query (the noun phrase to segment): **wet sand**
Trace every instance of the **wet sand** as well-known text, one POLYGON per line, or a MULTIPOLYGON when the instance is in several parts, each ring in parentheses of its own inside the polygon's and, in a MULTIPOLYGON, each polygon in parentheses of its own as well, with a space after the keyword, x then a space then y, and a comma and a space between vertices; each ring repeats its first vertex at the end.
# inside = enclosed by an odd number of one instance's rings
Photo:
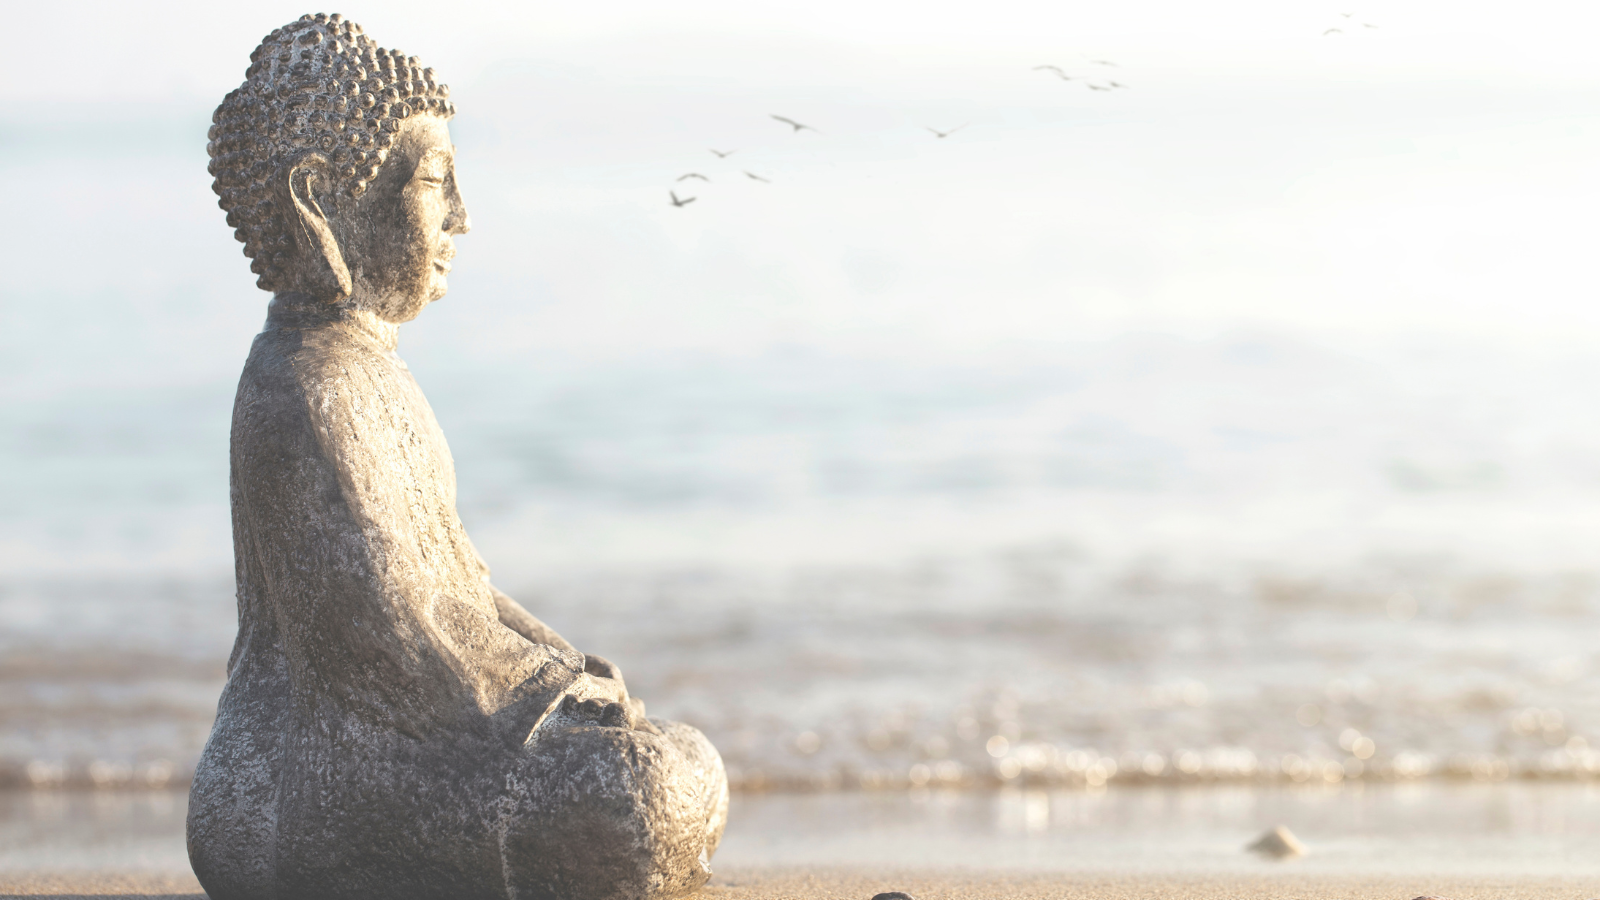
POLYGON ((103 872, 66 874, 31 873, 27 874, 0 873, 0 898, 63 897, 94 898, 98 900, 125 897, 152 898, 185 898, 191 900, 205 896, 193 875, 103 872))
MULTIPOLYGON (((879 892, 906 891, 919 900, 1004 900, 1008 898, 1240 900, 1410 900, 1425 895, 1453 900, 1539 898, 1589 900, 1600 895, 1600 786, 1509 784, 1470 787, 1418 784, 1379 788, 1288 791, 1217 787, 1185 791, 1129 790, 1060 792, 777 795, 736 795, 729 831, 713 864, 717 873, 700 900, 868 900, 879 892), (1272 822, 1284 822, 1311 848, 1308 855, 1281 862, 1244 851, 1246 845, 1272 822)), ((32 793, 0 796, 0 897, 163 897, 204 898, 184 851, 182 794, 32 793)))
POLYGON ((699 896, 708 900, 869 900, 876 892, 905 891, 920 900, 1137 900, 1180 897, 1189 900, 1411 900, 1423 895, 1458 900, 1517 900, 1537 898, 1580 898, 1592 896, 1595 884, 1574 879, 1534 878, 1421 878, 1413 876, 1339 877, 1290 874, 1248 875, 1070 873, 993 873, 883 874, 859 870, 811 870, 753 869, 719 874, 699 896))
MULTIPOLYGON (((1594 894, 1594 881, 1574 878, 1444 878, 1409 876, 1348 877, 1292 874, 1256 875, 1206 875, 1074 873, 1032 874, 969 872, 926 874, 824 868, 788 869, 764 868, 732 869, 718 874, 697 896, 700 900, 869 900, 875 893, 898 890, 922 900, 1135 900, 1178 897, 1188 900, 1411 900, 1422 895, 1456 900, 1581 900, 1594 894)), ((190 876, 122 874, 83 874, 79 875, 11 877, 0 875, 0 898, 180 898, 192 900, 205 896, 190 876)))

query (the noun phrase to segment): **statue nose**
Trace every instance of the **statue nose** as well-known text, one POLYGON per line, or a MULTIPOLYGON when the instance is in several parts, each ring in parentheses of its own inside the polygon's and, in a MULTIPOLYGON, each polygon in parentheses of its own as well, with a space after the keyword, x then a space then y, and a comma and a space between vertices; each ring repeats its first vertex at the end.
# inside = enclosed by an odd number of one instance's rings
POLYGON ((447 201, 449 205, 449 211, 443 224, 444 231, 453 235, 467 234, 471 229, 471 222, 469 213, 459 190, 452 177, 448 186, 447 201))

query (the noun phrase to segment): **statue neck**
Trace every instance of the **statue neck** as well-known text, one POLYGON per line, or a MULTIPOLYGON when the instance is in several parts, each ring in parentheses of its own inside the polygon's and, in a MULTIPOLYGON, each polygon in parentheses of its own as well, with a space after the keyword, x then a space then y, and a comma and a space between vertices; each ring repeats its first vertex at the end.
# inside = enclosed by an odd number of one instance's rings
POLYGON ((398 341, 398 325, 384 320, 372 311, 328 303, 299 292, 284 292, 275 294, 269 305, 267 327, 308 330, 339 326, 358 331, 387 351, 395 351, 398 341))

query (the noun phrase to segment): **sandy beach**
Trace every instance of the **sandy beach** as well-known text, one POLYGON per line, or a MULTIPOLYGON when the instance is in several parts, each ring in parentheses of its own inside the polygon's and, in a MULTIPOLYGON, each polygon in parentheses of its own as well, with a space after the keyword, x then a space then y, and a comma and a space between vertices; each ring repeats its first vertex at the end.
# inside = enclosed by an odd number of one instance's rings
POLYGON ((719 875, 699 896, 712 900, 869 900, 876 892, 902 890, 921 900, 1029 900, 1047 898, 1066 900, 1121 900, 1179 896, 1189 900, 1261 900, 1287 898, 1299 900, 1410 900, 1422 895, 1463 900, 1470 898, 1571 898, 1585 895, 1577 879, 1427 879, 1408 876, 1358 877, 1283 875, 1166 875, 1102 873, 1040 874, 993 873, 883 874, 859 870, 810 870, 751 869, 719 875))
MULTIPOLYGON (((1446 785, 1289 791, 1217 787, 1184 791, 1128 790, 1018 793, 735 795, 729 831, 713 863, 716 875, 699 895, 706 900, 868 900, 878 892, 907 891, 919 900, 946 898, 1122 898, 1411 900, 1421 897, 1593 899, 1600 881, 1600 792, 1568 785, 1513 784, 1472 787, 1446 785), (1303 857, 1277 860, 1244 851, 1265 822, 1286 822, 1311 851, 1303 857)), ((0 897, 203 897, 188 867, 184 841, 185 802, 181 793, 0 793, 0 897)))
MULTIPOLYGON (((1538 898, 1581 898, 1593 892, 1593 883, 1571 878, 1445 879, 1406 876, 1354 877, 1263 875, 1028 874, 971 872, 930 874, 877 872, 857 869, 810 869, 748 868, 719 873, 696 897, 714 900, 867 900, 880 891, 902 890, 921 900, 1122 900, 1179 896, 1189 900, 1407 900, 1424 895, 1455 900, 1534 900, 1538 898)), ((205 896, 192 877, 121 874, 71 875, 0 879, 0 897, 161 898, 196 898, 205 896)))
POLYGON ((89 873, 76 872, 64 874, 37 873, 0 875, 0 897, 11 898, 40 897, 184 897, 188 898, 203 897, 204 893, 192 875, 151 874, 147 873, 89 873))

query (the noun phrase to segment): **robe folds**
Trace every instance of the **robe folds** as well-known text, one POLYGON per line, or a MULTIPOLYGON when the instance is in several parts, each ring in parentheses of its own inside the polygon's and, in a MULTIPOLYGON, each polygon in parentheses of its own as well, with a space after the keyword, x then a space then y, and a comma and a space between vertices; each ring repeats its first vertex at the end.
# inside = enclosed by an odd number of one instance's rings
POLYGON ((641 898, 677 897, 703 884, 726 817, 727 789, 720 758, 698 730, 663 720, 607 728, 562 714, 579 700, 628 702, 620 681, 585 673, 585 659, 493 588, 456 512, 455 473, 448 448, 430 406, 395 349, 396 327, 366 312, 329 307, 295 295, 279 295, 252 347, 236 396, 231 439, 231 484, 239 629, 216 722, 192 784, 188 831, 191 862, 212 900, 314 900, 318 898, 641 898))

